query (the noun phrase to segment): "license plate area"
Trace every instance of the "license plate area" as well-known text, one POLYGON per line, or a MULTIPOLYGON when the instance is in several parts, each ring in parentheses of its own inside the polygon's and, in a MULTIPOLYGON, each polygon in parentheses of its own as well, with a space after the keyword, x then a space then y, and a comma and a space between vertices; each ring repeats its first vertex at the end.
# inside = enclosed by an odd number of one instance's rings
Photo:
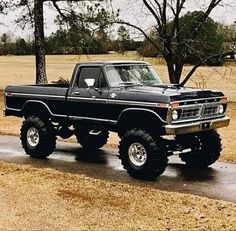
POLYGON ((201 124, 201 130, 206 130, 210 129, 210 122, 205 122, 201 124))

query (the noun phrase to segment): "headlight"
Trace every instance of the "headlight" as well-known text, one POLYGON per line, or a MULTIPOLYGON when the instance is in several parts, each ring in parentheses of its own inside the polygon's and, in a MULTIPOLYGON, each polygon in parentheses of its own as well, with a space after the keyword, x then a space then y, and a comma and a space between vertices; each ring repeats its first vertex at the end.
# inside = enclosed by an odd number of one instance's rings
POLYGON ((177 120, 178 118, 178 112, 175 110, 173 110, 172 113, 172 118, 173 120, 177 120))
POLYGON ((219 112, 218 110, 219 114, 223 114, 224 113, 224 109, 223 105, 220 105, 219 108, 219 112))

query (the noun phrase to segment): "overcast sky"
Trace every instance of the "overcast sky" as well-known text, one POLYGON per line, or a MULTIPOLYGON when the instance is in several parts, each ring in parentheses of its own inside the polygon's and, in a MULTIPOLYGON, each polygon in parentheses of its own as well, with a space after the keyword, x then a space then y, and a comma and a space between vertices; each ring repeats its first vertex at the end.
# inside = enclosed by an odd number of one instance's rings
MULTIPOLYGON (((114 8, 121 8, 121 16, 122 18, 131 22, 134 24, 139 24, 147 28, 154 24, 154 19, 150 16, 145 15, 145 8, 146 7, 142 6, 141 0, 135 0, 131 1, 127 0, 113 0, 113 4, 114 8)), ((227 24, 232 24, 236 19, 236 0, 224 0, 225 2, 224 6, 219 6, 212 12, 211 17, 215 20, 222 23, 227 24)), ((28 29, 23 30, 15 25, 14 21, 19 13, 20 12, 9 13, 7 16, 1 16, 0 21, 1 25, 0 26, 0 35, 6 32, 11 32, 16 37, 21 36, 25 38, 32 34, 32 30, 28 29)), ((45 33, 47 36, 56 31, 57 27, 54 23, 54 20, 56 13, 52 10, 45 6, 45 33)), ((208 0, 187 0, 185 7, 184 12, 196 10, 204 10, 208 0)))

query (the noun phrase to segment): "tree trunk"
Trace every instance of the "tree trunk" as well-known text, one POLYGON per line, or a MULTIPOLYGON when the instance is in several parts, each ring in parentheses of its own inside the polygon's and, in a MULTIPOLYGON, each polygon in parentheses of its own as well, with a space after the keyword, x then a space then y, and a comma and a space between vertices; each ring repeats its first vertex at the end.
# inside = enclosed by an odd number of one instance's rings
POLYGON ((179 84, 180 83, 180 79, 182 74, 184 64, 180 61, 177 61, 175 64, 175 71, 176 83, 179 84))
POLYGON ((46 68, 45 48, 44 35, 44 24, 43 5, 43 0, 34 0, 34 12, 35 32, 35 48, 36 68, 36 84, 43 84, 47 83, 46 68))
POLYGON ((173 59, 172 56, 168 55, 165 57, 164 57, 167 64, 168 71, 170 83, 173 84, 179 84, 180 82, 180 80, 184 64, 181 62, 176 61, 176 63, 173 59))
POLYGON ((177 84, 177 80, 175 74, 174 67, 173 63, 167 62, 167 66, 168 70, 169 78, 171 84, 177 84))

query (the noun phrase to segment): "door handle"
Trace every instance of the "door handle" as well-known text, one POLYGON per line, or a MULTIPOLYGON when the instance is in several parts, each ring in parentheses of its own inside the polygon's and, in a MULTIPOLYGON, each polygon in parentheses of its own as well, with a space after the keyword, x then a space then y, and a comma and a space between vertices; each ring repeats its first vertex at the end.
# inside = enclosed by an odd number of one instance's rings
POLYGON ((79 92, 73 92, 73 95, 79 95, 81 93, 79 92))
POLYGON ((112 98, 116 98, 117 96, 117 94, 115 93, 111 93, 110 96, 112 98))

